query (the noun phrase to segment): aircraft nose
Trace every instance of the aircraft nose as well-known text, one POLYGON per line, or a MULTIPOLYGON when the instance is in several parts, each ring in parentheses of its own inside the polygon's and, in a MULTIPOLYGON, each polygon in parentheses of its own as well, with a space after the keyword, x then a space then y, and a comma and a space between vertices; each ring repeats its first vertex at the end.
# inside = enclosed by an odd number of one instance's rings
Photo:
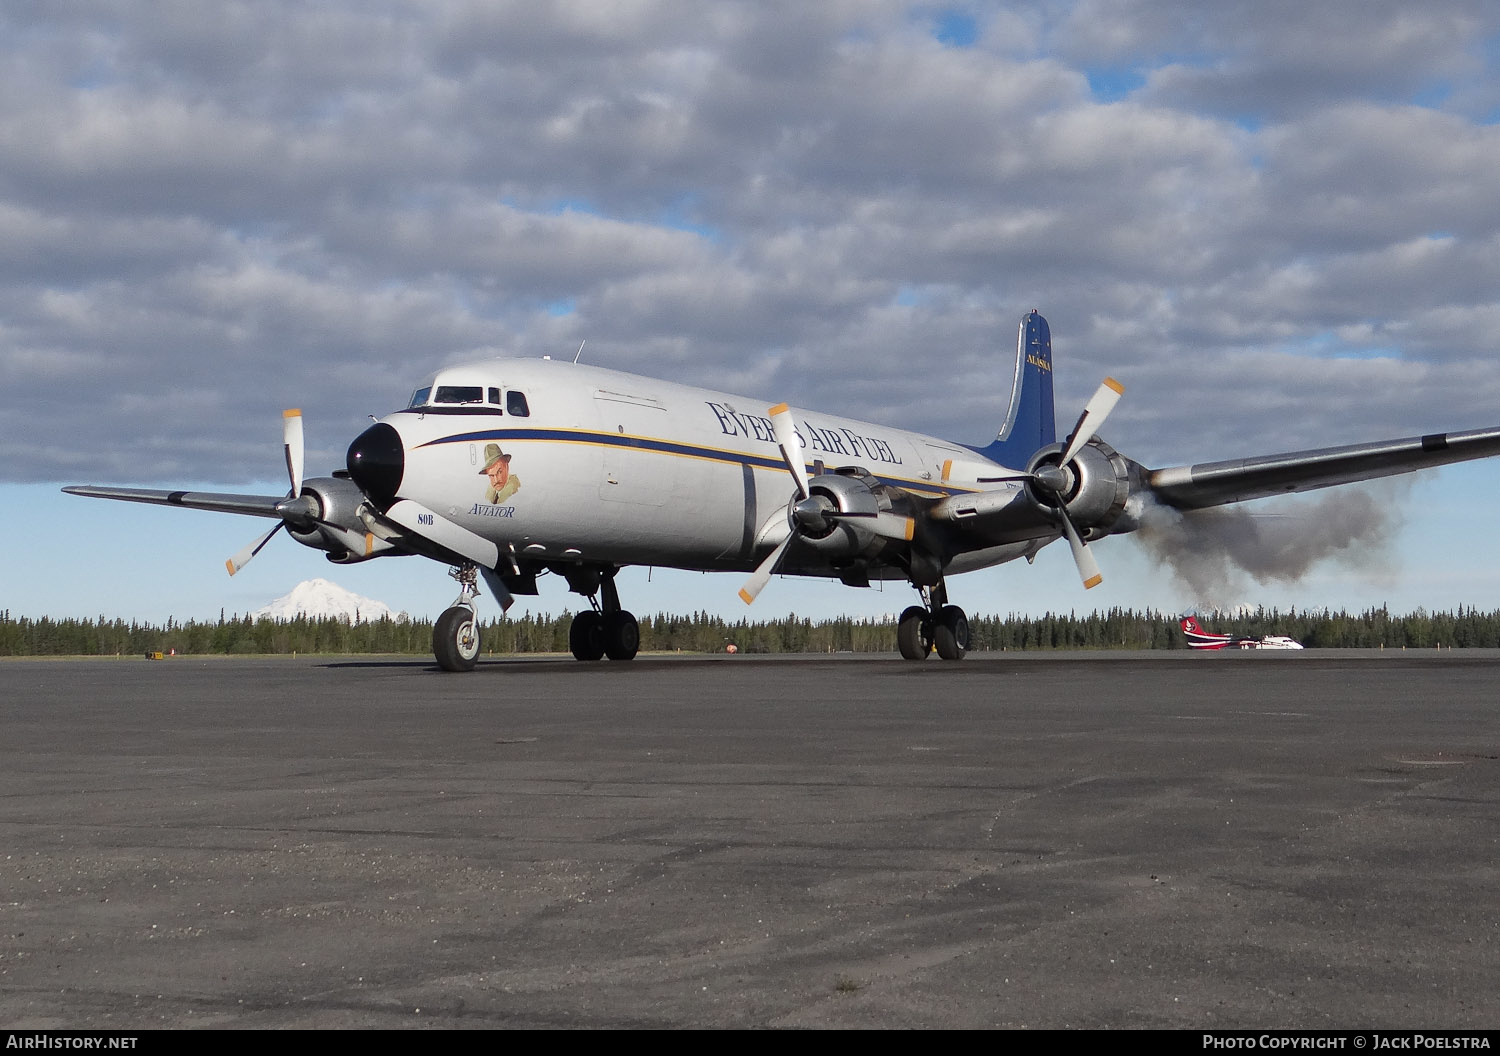
POLYGON ((346 463, 351 479, 382 509, 388 508, 396 499, 404 474, 404 446, 399 432, 389 424, 377 423, 359 435, 348 448, 346 463))

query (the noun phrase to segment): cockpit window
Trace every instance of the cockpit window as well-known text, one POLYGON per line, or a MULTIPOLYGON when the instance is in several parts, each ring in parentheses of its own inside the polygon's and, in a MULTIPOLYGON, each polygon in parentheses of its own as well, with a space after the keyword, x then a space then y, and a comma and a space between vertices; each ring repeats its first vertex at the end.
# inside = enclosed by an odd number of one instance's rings
POLYGON ((529 417, 529 409, 525 393, 510 389, 506 394, 506 414, 518 417, 529 417))
POLYGON ((441 385, 437 387, 435 403, 440 404, 459 404, 482 403, 484 399, 483 386, 457 386, 441 385))
POLYGON ((418 407, 426 404, 431 394, 431 386, 425 386, 417 389, 413 394, 408 407, 418 407))

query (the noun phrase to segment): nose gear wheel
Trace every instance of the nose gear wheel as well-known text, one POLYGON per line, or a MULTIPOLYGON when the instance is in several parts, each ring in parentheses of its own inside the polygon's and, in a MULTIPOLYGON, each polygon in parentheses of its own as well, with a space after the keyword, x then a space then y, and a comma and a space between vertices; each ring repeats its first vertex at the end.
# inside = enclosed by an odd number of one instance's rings
POLYGON ((453 672, 466 672, 474 669, 481 649, 479 626, 474 600, 478 593, 477 582, 478 568, 471 563, 450 570, 450 575, 460 583, 460 595, 456 602, 442 613, 434 626, 433 639, 433 650, 435 658, 443 670, 453 672))

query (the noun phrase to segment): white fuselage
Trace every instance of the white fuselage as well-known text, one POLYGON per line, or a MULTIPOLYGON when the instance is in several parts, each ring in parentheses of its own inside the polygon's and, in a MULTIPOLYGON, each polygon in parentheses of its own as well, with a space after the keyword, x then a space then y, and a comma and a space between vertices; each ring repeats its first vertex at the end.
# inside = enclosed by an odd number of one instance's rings
MULTIPOLYGON (((749 570, 790 531, 786 510, 795 485, 782 460, 764 401, 580 364, 546 360, 496 360, 444 369, 420 389, 414 405, 381 419, 399 432, 406 455, 402 493, 519 557, 543 561, 591 561, 715 570, 749 570), (480 402, 433 402, 446 395, 450 401, 477 394, 480 402)), ((809 469, 860 466, 882 482, 925 498, 1011 489, 1018 504, 1027 502, 1020 483, 979 484, 977 479, 1011 472, 966 447, 927 435, 795 408, 799 448, 809 469)), ((956 553, 946 571, 964 572, 1034 552, 1055 534, 956 553)), ((829 575, 826 566, 799 559, 794 550, 784 572, 829 575)))

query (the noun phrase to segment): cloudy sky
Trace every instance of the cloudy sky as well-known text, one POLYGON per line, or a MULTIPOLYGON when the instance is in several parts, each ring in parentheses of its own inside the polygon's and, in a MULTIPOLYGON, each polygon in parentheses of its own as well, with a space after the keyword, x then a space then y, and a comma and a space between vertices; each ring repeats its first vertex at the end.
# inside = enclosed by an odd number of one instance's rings
MULTIPOLYGON (((443 363, 496 355, 571 355, 585 338, 589 361, 984 443, 1006 404, 1016 320, 1035 305, 1052 321, 1061 420, 1109 373, 1128 386, 1105 439, 1152 467, 1500 423, 1500 6, 1485 2, 1095 0, 1011 3, 414 0, 15 2, 0 6, 0 499, 8 509, 0 555, 0 605, 16 612, 159 617, 251 609, 315 574, 414 611, 440 610, 453 593, 439 566, 410 560, 339 570, 284 540, 229 584, 221 560, 255 535, 260 522, 59 497, 61 482, 276 490, 281 409, 305 409, 311 472, 337 467, 362 423, 403 403, 418 377, 443 363)), ((1372 494, 1402 516, 1299 580, 1189 587, 1127 539, 1099 547, 1108 583, 1085 596, 1054 546, 1036 564, 956 582, 954 595, 974 612, 1208 601, 1500 607, 1495 534, 1500 467, 1480 464, 1372 494)), ((766 612, 899 611, 909 596, 785 585, 766 612)), ((643 614, 690 600, 737 615, 734 582, 702 576, 673 592, 641 574, 630 605, 643 614)), ((1329 519, 1295 506, 1285 525, 1329 519)))

